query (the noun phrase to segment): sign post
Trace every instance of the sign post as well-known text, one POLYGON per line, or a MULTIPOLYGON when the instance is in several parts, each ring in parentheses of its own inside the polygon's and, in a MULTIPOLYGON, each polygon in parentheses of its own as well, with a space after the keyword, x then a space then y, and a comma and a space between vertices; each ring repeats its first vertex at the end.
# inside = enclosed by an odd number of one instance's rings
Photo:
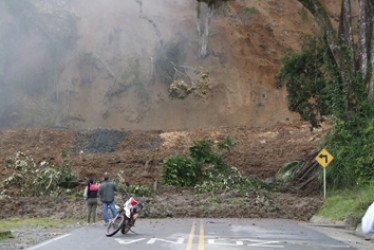
POLYGON ((326 149, 322 149, 319 153, 315 158, 317 162, 319 162, 322 167, 324 168, 324 173, 323 171, 324 177, 324 199, 326 199, 326 168, 333 159, 334 158, 326 149))

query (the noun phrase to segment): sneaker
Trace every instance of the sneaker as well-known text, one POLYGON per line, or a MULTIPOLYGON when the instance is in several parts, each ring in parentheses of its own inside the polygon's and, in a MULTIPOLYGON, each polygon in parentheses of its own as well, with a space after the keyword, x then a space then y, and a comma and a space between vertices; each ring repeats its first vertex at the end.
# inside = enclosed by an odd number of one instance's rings
POLYGON ((106 228, 109 224, 109 222, 105 222, 104 225, 106 228))

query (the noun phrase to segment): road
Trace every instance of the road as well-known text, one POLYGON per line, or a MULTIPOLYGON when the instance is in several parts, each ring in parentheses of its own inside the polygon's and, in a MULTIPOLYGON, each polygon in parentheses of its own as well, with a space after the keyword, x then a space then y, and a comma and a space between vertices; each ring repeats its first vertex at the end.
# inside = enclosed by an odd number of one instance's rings
POLYGON ((205 219, 138 219, 133 231, 124 236, 120 232, 112 237, 106 237, 104 233, 105 229, 104 224, 91 225, 77 229, 68 234, 59 236, 50 240, 28 248, 28 250, 64 249, 112 249, 110 250, 131 248, 132 249, 163 249, 208 250, 213 249, 217 250, 230 249, 330 249, 356 249, 346 243, 331 238, 309 227, 305 227, 300 223, 289 220, 257 219, 205 219))

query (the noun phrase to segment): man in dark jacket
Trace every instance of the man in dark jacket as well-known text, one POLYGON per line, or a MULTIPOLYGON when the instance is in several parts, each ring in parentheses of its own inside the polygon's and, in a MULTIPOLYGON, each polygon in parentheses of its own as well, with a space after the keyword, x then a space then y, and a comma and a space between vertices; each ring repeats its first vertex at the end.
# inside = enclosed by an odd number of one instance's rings
POLYGON ((110 207, 112 214, 113 218, 117 216, 117 214, 114 201, 114 194, 117 190, 117 188, 113 182, 109 181, 109 176, 105 173, 104 180, 105 182, 99 186, 99 194, 101 198, 103 211, 104 216, 104 220, 106 224, 109 222, 108 209, 108 207, 110 207))

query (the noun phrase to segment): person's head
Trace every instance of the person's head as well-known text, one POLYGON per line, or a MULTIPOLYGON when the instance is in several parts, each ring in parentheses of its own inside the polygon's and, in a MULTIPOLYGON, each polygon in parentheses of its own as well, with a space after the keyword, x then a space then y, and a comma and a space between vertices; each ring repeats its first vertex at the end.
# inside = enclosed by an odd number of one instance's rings
POLYGON ((88 182, 88 184, 94 184, 95 182, 95 180, 90 178, 88 182))
POLYGON ((107 174, 104 175, 104 180, 107 181, 109 180, 109 175, 107 174))

